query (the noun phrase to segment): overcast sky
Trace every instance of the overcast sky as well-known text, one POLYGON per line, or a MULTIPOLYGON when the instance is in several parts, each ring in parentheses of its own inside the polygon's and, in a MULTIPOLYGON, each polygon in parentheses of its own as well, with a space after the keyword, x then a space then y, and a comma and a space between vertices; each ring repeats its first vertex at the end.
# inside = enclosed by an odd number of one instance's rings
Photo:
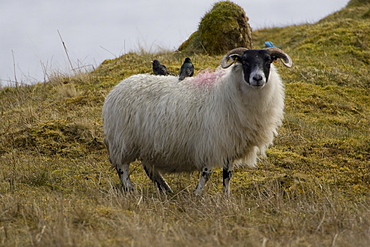
MULTIPOLYGON (((44 80, 45 71, 49 73, 57 71, 69 74, 70 68, 61 40, 63 39, 74 67, 81 66, 96 67, 106 59, 111 59, 142 47, 150 51, 155 51, 159 48, 174 50, 196 30, 201 19, 207 11, 211 9, 216 0, 190 0, 184 1, 152 0, 0 0, 0 85, 9 85, 9 81, 14 81, 16 75, 18 82, 31 83, 44 80)), ((349 0, 234 0, 233 2, 242 7, 249 18, 249 22, 253 29, 276 26, 283 26, 306 23, 313 23, 345 6, 349 0)))

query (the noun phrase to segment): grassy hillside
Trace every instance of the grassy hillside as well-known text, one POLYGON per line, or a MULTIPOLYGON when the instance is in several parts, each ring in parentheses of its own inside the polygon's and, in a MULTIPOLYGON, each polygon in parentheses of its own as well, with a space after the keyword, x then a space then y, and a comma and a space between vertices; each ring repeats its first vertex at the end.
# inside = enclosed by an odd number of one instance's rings
MULTIPOLYGON (((204 195, 200 197, 192 196, 199 174, 178 174, 165 176, 176 194, 166 195, 158 193, 138 163, 132 166, 132 178, 138 190, 128 195, 121 192, 118 178, 108 162, 107 153, 103 144, 101 110, 105 95, 121 80, 133 74, 151 72, 151 59, 159 59, 176 75, 186 54, 171 52, 152 54, 144 52, 130 53, 113 60, 107 60, 92 73, 71 76, 55 75, 49 82, 30 86, 1 88, 0 96, 0 246, 261 246, 370 246, 370 105, 370 41, 369 5, 364 1, 357 1, 363 4, 354 4, 314 24, 257 30, 253 32, 255 48, 263 48, 263 41, 271 40, 289 54, 295 63, 291 70, 277 64, 286 86, 286 109, 285 120, 273 147, 268 150, 267 158, 260 161, 257 169, 237 168, 231 184, 232 196, 227 199, 221 193, 221 173, 217 170, 207 185, 204 195)), ((191 57, 197 71, 218 66, 222 56, 207 56, 198 54, 191 57)))

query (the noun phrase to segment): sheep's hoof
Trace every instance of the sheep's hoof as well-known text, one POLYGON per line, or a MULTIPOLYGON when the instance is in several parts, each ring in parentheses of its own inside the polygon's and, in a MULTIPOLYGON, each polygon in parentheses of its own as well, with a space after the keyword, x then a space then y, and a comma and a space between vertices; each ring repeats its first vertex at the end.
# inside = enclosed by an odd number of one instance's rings
POLYGON ((134 192, 134 188, 132 187, 130 187, 126 188, 128 187, 124 187, 122 188, 123 192, 128 193, 130 193, 134 192))
POLYGON ((196 188, 193 193, 195 194, 193 195, 200 196, 202 193, 202 189, 196 188))
POLYGON ((173 194, 173 193, 172 189, 168 186, 162 187, 163 186, 158 186, 159 191, 163 192, 164 193, 173 194))

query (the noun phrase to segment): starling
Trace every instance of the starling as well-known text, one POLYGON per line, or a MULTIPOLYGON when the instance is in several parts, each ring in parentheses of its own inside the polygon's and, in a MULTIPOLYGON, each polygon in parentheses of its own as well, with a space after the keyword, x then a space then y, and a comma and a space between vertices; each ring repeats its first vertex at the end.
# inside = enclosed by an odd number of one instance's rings
POLYGON ((179 79, 180 81, 184 79, 186 78, 184 77, 191 77, 194 73, 194 66, 191 62, 191 59, 187 57, 181 67, 179 75, 179 79))
POLYGON ((158 60, 153 60, 152 63, 153 73, 156 75, 168 75, 169 73, 169 72, 165 65, 161 64, 160 63, 158 60))

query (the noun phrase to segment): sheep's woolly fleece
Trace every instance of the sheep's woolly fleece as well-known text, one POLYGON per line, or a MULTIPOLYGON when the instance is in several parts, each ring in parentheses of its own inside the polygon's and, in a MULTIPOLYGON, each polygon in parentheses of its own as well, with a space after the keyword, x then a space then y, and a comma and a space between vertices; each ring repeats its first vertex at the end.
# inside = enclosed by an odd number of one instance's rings
POLYGON ((227 69, 214 72, 205 71, 192 78, 187 78, 181 82, 174 76, 157 76, 145 74, 131 76, 120 83, 107 96, 103 109, 104 130, 112 164, 129 163, 139 158, 144 164, 153 165, 161 172, 189 172, 202 169, 206 164, 212 167, 222 167, 226 160, 243 160, 242 165, 256 166, 258 152, 264 153, 265 149, 272 143, 277 127, 281 125, 283 116, 284 98, 284 89, 280 77, 272 65, 269 81, 263 89, 251 89, 242 79, 242 66, 234 66, 227 69))
POLYGON ((197 85, 202 87, 203 86, 211 86, 223 76, 226 72, 227 71, 222 69, 218 69, 214 72, 209 71, 211 70, 206 69, 198 73, 196 77, 192 77, 187 79, 191 85, 192 84, 197 85))

